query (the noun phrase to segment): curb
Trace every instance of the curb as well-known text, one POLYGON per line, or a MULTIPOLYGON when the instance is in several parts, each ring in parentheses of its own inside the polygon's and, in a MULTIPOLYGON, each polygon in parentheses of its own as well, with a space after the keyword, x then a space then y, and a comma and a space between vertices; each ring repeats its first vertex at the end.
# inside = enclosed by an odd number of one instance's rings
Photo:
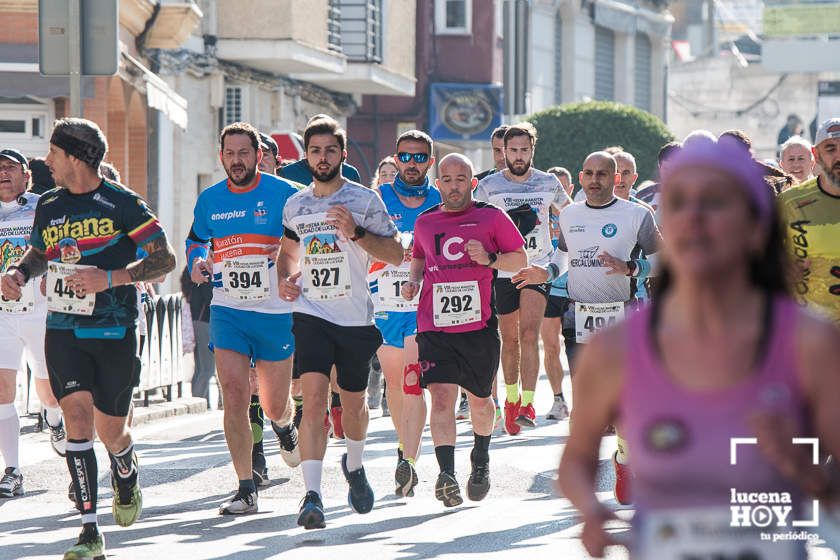
POLYGON ((135 405, 132 427, 153 422, 167 417, 178 416, 189 414, 199 414, 207 411, 207 403, 205 399, 193 397, 185 397, 168 402, 164 402, 150 403, 149 406, 139 406, 135 405))

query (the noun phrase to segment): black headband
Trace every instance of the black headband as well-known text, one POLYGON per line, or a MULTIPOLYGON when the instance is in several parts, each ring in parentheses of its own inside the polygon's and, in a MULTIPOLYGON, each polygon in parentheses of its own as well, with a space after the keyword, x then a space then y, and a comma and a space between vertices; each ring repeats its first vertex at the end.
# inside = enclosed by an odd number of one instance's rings
POLYGON ((105 151, 103 147, 93 145, 83 140, 57 130, 51 136, 50 143, 62 149, 69 155, 75 157, 97 170, 99 165, 104 157, 105 151))

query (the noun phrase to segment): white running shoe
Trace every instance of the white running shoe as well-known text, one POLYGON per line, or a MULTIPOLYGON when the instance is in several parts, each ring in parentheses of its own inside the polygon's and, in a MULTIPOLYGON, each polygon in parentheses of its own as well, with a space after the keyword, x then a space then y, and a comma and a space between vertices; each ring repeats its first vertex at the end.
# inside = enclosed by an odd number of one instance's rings
POLYGON ((220 506, 219 511, 219 515, 238 515, 249 514, 258 512, 257 493, 244 493, 238 491, 231 499, 220 506))
POLYGON ((298 443, 298 431, 293 422, 287 427, 281 427, 272 421, 272 427, 278 438, 281 456, 288 467, 293 468, 297 467, 301 462, 301 458, 300 449, 298 443))
POLYGON ((569 416, 569 412, 568 407, 564 400, 560 399, 561 400, 555 400, 552 407, 546 417, 547 419, 552 420, 556 420, 561 421, 567 419, 569 416))

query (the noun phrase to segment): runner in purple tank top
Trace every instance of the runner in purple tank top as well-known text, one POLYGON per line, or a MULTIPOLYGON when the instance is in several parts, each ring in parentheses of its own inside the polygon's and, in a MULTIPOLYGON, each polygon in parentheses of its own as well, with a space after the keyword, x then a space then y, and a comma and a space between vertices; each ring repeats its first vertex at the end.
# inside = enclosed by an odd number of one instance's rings
POLYGON ((601 435, 605 425, 621 421, 629 445, 636 505, 630 549, 633 558, 804 559, 807 534, 819 533, 818 510, 826 514, 834 496, 836 468, 824 466, 821 453, 840 454, 840 334, 834 327, 796 307, 788 295, 781 235, 770 191, 749 155, 733 142, 704 140, 682 150, 664 178, 660 208, 665 262, 652 305, 593 338, 579 357, 574 384, 573 426, 560 466, 559 487, 584 516, 583 543, 590 555, 602 557, 605 547, 616 543, 603 526, 613 515, 594 493, 601 435))
MULTIPOLYGON (((525 240, 507 213, 494 205, 472 201, 472 191, 477 183, 471 161, 460 154, 449 154, 440 161, 438 185, 442 204, 423 213, 416 219, 409 280, 402 288, 402 296, 409 301, 420 292, 417 342, 422 378, 419 383, 431 393, 430 427, 440 471, 435 488, 435 496, 447 507, 457 506, 463 502, 455 475, 455 408, 460 386, 468 393, 475 442, 471 455, 472 470, 467 486, 468 497, 474 501, 482 500, 489 491, 489 446, 495 418, 495 407, 491 397, 493 380, 499 365, 500 342, 491 289, 497 271, 515 271, 526 264, 525 240)), ((410 385, 412 381, 407 374, 405 384, 410 385)))

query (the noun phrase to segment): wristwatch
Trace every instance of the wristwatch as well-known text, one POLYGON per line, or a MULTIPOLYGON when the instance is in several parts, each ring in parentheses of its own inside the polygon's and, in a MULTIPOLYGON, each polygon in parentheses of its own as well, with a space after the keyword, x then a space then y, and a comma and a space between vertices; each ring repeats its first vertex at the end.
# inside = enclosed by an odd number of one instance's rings
POLYGON ((490 252, 492 253, 488 253, 488 257, 489 261, 487 265, 488 267, 492 267, 492 265, 496 262, 498 258, 498 254, 494 252, 490 252))
POLYGON ((354 235, 349 239, 352 241, 356 241, 362 238, 366 235, 367 231, 366 230, 363 226, 357 225, 354 230, 354 235))
POLYGON ((637 268, 637 264, 635 261, 631 260, 632 261, 626 261, 626 264, 628 268, 628 272, 625 276, 633 277, 635 273, 637 268))

